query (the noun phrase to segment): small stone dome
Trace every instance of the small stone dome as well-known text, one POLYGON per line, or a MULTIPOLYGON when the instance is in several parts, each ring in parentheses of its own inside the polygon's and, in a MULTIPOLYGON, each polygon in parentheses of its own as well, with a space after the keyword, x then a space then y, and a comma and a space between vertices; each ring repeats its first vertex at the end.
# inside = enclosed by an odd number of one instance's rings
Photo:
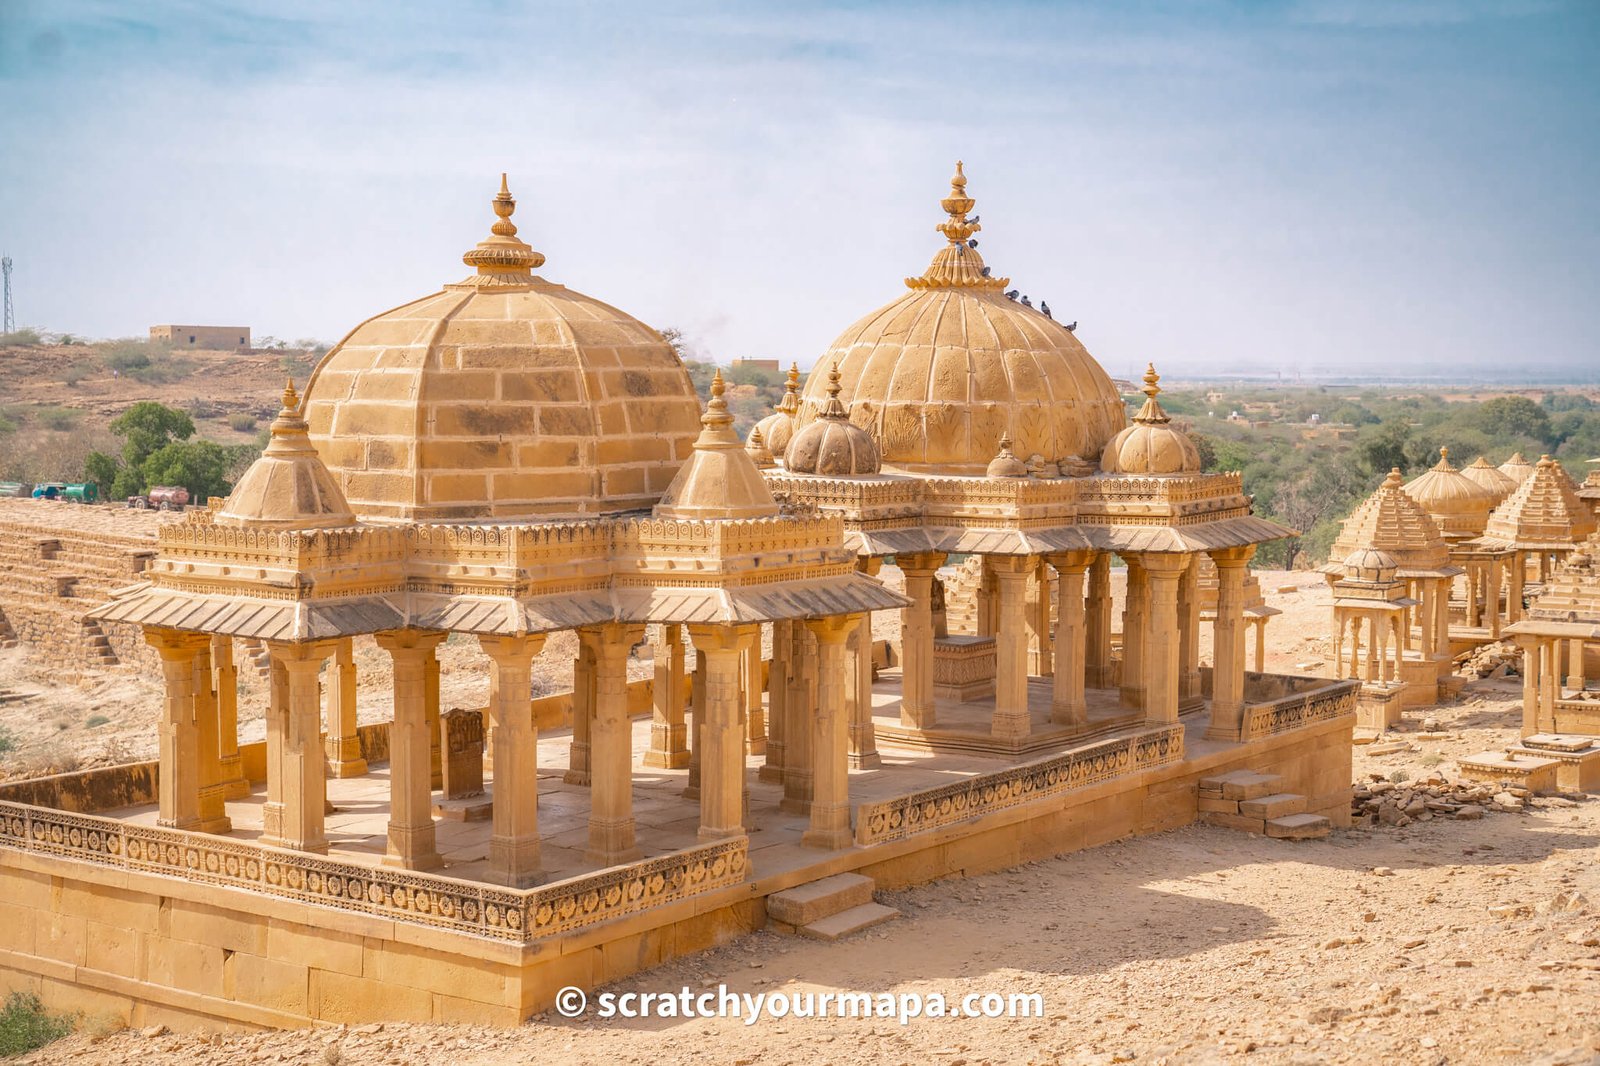
POLYGON ((281 410, 270 428, 270 441, 260 457, 247 469, 213 520, 219 525, 274 529, 336 528, 356 525, 356 518, 331 472, 326 467, 309 439, 307 422, 299 414, 300 401, 290 380, 283 393, 281 410))
POLYGON ((794 432, 785 453, 784 467, 790 473, 837 477, 873 476, 881 471, 881 459, 877 445, 868 431, 852 423, 839 397, 841 389, 839 371, 836 364, 829 373, 828 399, 819 418, 794 432))
POLYGON ((1516 452, 1497 469, 1501 472, 1511 478, 1519 485, 1534 473, 1535 466, 1527 461, 1520 452, 1516 452))
POLYGON ((1371 548, 1365 548, 1352 553, 1344 559, 1343 565, 1348 578, 1365 582, 1379 584, 1394 581, 1398 567, 1398 563, 1394 556, 1385 551, 1371 548))
POLYGON ((1497 504, 1512 492, 1520 483, 1493 466, 1483 456, 1479 456, 1476 461, 1462 470, 1462 475, 1470 479, 1489 492, 1494 497, 1497 504))
POLYGON ((758 430, 773 456, 784 455, 795 428, 794 417, 800 406, 800 375, 797 363, 792 363, 789 371, 784 394, 774 412, 761 419, 751 431, 752 438, 758 430))
MULTIPOLYGON (((948 217, 936 227, 946 240, 922 276, 904 279, 909 292, 858 320, 836 338, 817 365, 838 364, 844 401, 854 421, 868 429, 878 444, 884 469, 919 474, 979 476, 985 469, 1004 433, 1022 456, 1039 454, 1052 463, 1073 455, 1095 456, 1126 422, 1125 406, 1112 380, 1071 331, 1043 312, 1006 295, 1008 279, 992 276, 976 247, 980 223, 968 215, 975 205, 959 162, 942 206, 948 217)), ((825 403, 825 374, 810 374, 795 423, 799 429, 818 418, 825 403)), ((775 451, 779 442, 764 428, 775 451)))
POLYGON ((763 476, 733 430, 733 419, 724 400, 725 385, 719 369, 712 382, 710 399, 701 420, 702 428, 692 453, 652 511, 655 517, 706 520, 762 518, 776 515, 780 510, 763 476))
POLYGON ((986 476, 992 478, 1026 478, 1031 475, 1028 465, 1013 453, 1011 440, 1008 434, 1001 436, 998 453, 986 468, 986 476))
POLYGON ((1448 449, 1441 447, 1439 462, 1427 472, 1405 485, 1405 490, 1438 524, 1444 533, 1475 535, 1482 532, 1496 501, 1490 490, 1462 474, 1448 459, 1448 449))
POLYGON ((1152 475, 1194 474, 1201 471, 1201 459, 1197 447, 1189 436, 1171 425, 1171 421, 1158 402, 1159 378, 1152 364, 1148 365, 1144 378, 1147 400, 1131 425, 1119 432, 1106 447, 1101 458, 1101 470, 1107 474, 1152 475))
POLYGON ((746 444, 746 450, 758 468, 765 469, 776 467, 776 459, 772 451, 766 442, 761 427, 758 425, 753 427, 746 444))
POLYGON ((645 510, 655 503, 692 451, 701 405, 683 362, 657 331, 614 307, 531 273, 546 259, 518 237, 510 218, 516 205, 502 177, 490 236, 462 257, 475 273, 460 282, 363 322, 322 359, 305 389, 305 413, 312 441, 356 512, 364 518, 397 521, 510 520, 645 510))

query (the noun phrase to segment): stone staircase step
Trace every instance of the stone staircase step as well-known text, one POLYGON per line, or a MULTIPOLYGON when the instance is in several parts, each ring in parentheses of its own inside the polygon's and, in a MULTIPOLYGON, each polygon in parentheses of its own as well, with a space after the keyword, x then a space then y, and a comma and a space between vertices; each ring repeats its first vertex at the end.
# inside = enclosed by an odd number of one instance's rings
POLYGON ((1199 796, 1203 799, 1208 797, 1239 801, 1257 799, 1275 793, 1282 779, 1278 775, 1261 773, 1249 770, 1239 770, 1224 774, 1203 778, 1198 782, 1199 796))
POLYGON ((851 873, 841 873, 771 894, 766 899, 769 919, 787 926, 802 927, 858 906, 872 902, 875 883, 871 878, 851 873))
POLYGON ((900 917, 900 912, 893 908, 873 902, 866 902, 801 926, 798 931, 802 936, 827 941, 834 941, 900 917))
POLYGON ((1304 796, 1288 793, 1277 793, 1253 799, 1240 800, 1238 812, 1242 815, 1270 820, 1305 813, 1307 801, 1304 796))
POLYGON ((1266 836, 1275 838, 1293 840, 1318 839, 1327 837, 1331 831, 1331 823, 1325 816, 1307 813, 1299 813, 1281 817, 1268 819, 1265 823, 1266 836))

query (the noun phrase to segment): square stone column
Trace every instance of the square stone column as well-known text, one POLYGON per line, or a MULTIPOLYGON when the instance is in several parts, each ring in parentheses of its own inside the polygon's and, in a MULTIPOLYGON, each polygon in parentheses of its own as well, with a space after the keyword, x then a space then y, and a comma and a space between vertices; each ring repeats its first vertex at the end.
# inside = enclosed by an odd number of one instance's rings
POLYGON ((531 708, 531 663, 546 644, 544 634, 520 636, 479 636, 480 645, 491 662, 490 742, 493 746, 492 823, 486 879, 496 884, 516 888, 527 888, 539 882, 540 850, 537 810, 537 728, 531 708))
POLYGON ((845 704, 845 692, 851 676, 846 664, 848 636, 863 616, 847 615, 808 620, 805 627, 814 637, 818 660, 818 702, 812 721, 813 782, 814 788, 809 810, 810 824, 801 839, 801 846, 826 850, 847 848, 853 845, 848 788, 848 714, 845 704))
POLYGON ((1566 688, 1580 692, 1585 688, 1586 682, 1584 667, 1584 649, 1585 641, 1581 638, 1570 638, 1567 651, 1567 669, 1566 688))
POLYGON ((948 557, 942 552, 925 552, 896 556, 905 578, 906 595, 912 603, 901 610, 902 724, 910 728, 929 729, 935 725, 935 709, 933 691, 933 652, 932 583, 936 572, 948 557))
POLYGON ((644 753, 642 761, 645 767, 674 769, 687 767, 689 758, 683 693, 686 655, 681 625, 663 624, 656 627, 653 643, 654 673, 652 689, 651 747, 644 753))
POLYGON ((564 776, 565 783, 586 786, 591 784, 591 731, 595 709, 595 667, 592 649, 583 640, 580 632, 579 652, 574 658, 572 708, 572 737, 569 748, 569 767, 564 776))
POLYGON ((326 733, 325 748, 330 774, 336 778, 362 777, 367 771, 367 764, 361 754, 358 732, 357 709, 357 676, 353 656, 353 639, 347 637, 337 641, 324 688, 326 733))
POLYGON ((1193 709, 1202 699, 1202 683, 1199 665, 1200 609, 1199 582, 1199 553, 1188 556, 1190 562, 1180 577, 1178 593, 1180 678, 1179 685, 1180 708, 1193 709))
POLYGON ((1031 557, 1002 557, 989 559, 997 582, 998 616, 995 644, 996 662, 995 703, 991 726, 992 736, 1008 738, 1025 738, 1031 731, 1028 703, 1026 585, 1032 566, 1031 557))
POLYGON ((759 780, 781 784, 784 774, 785 748, 786 700, 790 685, 792 669, 790 659, 792 622, 787 621, 774 621, 771 626, 772 656, 767 673, 767 697, 768 703, 765 758, 758 774, 759 780))
POLYGON ((707 661, 696 646, 696 664, 691 674, 688 722, 686 729, 689 745, 688 772, 686 785, 681 794, 684 798, 698 801, 700 797, 702 740, 700 729, 706 710, 707 661))
POLYGON ((157 628, 145 628, 144 638, 157 652, 161 660, 164 684, 164 706, 159 724, 158 825, 187 830, 198 830, 204 820, 201 809, 201 773, 195 693, 195 658, 202 644, 209 647, 209 638, 204 635, 157 628))
MULTIPOLYGON (((1210 552, 1218 573, 1218 599, 1213 630, 1214 643, 1212 697, 1209 727, 1206 732, 1207 739, 1238 741, 1242 736, 1245 663, 1245 622, 1244 617, 1246 569, 1256 550, 1254 545, 1210 552)), ((1345 621, 1337 607, 1334 612, 1335 638, 1335 675, 1340 676, 1340 656, 1343 650, 1345 621)))
POLYGON ((430 732, 427 719, 426 664, 445 637, 445 633, 406 629, 375 634, 377 645, 391 655, 393 679, 393 719, 390 736, 390 809, 384 865, 415 870, 436 869, 444 864, 436 849, 435 826, 432 811, 430 732))
POLYGON ((428 647, 423 660, 423 687, 426 727, 429 740, 429 790, 443 789, 443 762, 441 721, 440 666, 435 647, 428 647))
POLYGON ((216 696, 218 724, 219 758, 225 799, 237 799, 250 795, 250 785, 244 774, 238 743, 238 691, 237 670, 231 636, 214 635, 211 639, 212 653, 213 686, 216 696))
POLYGON ((227 790, 221 760, 221 744, 218 697, 213 685, 213 673, 211 659, 211 643, 208 637, 196 647, 193 660, 193 678, 196 734, 200 783, 200 831, 210 833, 228 833, 232 823, 226 813, 225 804, 227 790))
POLYGON ((1127 573, 1127 580, 1122 630, 1122 658, 1119 687, 1122 706, 1141 710, 1145 705, 1144 685, 1146 678, 1145 655, 1145 642, 1148 623, 1148 590, 1145 572, 1138 555, 1123 555, 1127 573))
POLYGON ((1526 564, 1524 555, 1520 550, 1512 553, 1507 562, 1508 570, 1507 609, 1507 622, 1515 622, 1522 618, 1526 564))
POLYGON ((1088 570, 1088 584, 1085 614, 1085 683, 1087 687, 1104 689, 1111 686, 1112 602, 1110 575, 1110 553, 1097 552, 1088 570))
POLYGON ((1560 641, 1555 638, 1543 637, 1541 641, 1539 722, 1540 732, 1555 732, 1556 710, 1560 684, 1560 641))
POLYGON ((590 736, 591 779, 588 860, 604 867, 632 861, 642 856, 635 842, 635 823, 632 811, 632 747, 627 695, 627 661, 632 647, 642 636, 643 626, 610 623, 578 630, 580 639, 591 654, 594 665, 594 713, 590 736))
POLYGON ((1042 557, 1034 560, 1033 572, 1028 575, 1026 615, 1028 638, 1027 672, 1031 676, 1049 676, 1053 671, 1052 626, 1052 592, 1051 569, 1042 557))
POLYGON ((872 717, 872 633, 869 614, 864 614, 851 632, 847 642, 847 669, 850 675, 846 684, 846 705, 849 724, 848 735, 849 764, 852 769, 873 768, 881 765, 881 756, 876 748, 875 727, 872 717))
POLYGON ((267 750, 268 794, 263 813, 263 844, 322 854, 328 850, 324 823, 326 808, 326 766, 322 741, 319 673, 323 663, 335 650, 332 641, 299 644, 265 641, 274 678, 267 716, 267 750))
POLYGON ((1180 670, 1179 664, 1178 587, 1182 574, 1189 564, 1188 555, 1148 553, 1141 556, 1140 561, 1148 590, 1148 607, 1145 613, 1145 633, 1142 688, 1145 724, 1166 725, 1178 722, 1180 670))
POLYGON ((807 623, 791 624, 791 662, 793 666, 793 679, 785 703, 786 720, 785 727, 786 751, 783 781, 785 792, 779 808, 786 813, 809 815, 814 795, 814 761, 816 757, 814 721, 820 696, 819 681, 819 651, 817 639, 807 623))
POLYGON ((763 661, 761 655, 761 629, 757 624, 753 638, 745 647, 741 661, 741 689, 744 701, 744 718, 746 726, 747 754, 752 755, 763 755, 766 749, 767 737, 766 716, 763 701, 763 661))
POLYGON ((1078 729, 1088 726, 1085 694, 1086 672, 1085 577, 1093 559, 1093 552, 1075 551, 1048 556, 1048 562, 1056 568, 1058 601, 1054 642, 1051 722, 1078 729))
POLYGON ((701 839, 717 839, 744 834, 743 807, 746 743, 742 724, 744 699, 741 689, 742 661, 746 650, 759 639, 759 626, 698 626, 690 626, 690 634, 703 667, 704 702, 696 720, 700 731, 701 775, 699 794, 701 818, 698 834, 701 839))
POLYGON ((1540 666, 1541 656, 1539 638, 1530 636, 1517 636, 1514 641, 1522 652, 1521 672, 1522 678, 1522 709, 1521 738, 1526 738, 1539 732, 1540 676, 1540 666))

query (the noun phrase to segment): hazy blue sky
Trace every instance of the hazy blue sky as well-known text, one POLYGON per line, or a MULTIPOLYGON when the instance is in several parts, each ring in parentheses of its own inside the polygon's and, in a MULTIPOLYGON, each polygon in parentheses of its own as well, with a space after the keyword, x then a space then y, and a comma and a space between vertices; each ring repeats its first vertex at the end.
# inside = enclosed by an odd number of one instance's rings
POLYGON ((21 323, 100 336, 142 333, 153 322, 249 323, 259 334, 336 339, 364 318, 465 276, 458 255, 485 234, 499 172, 510 171, 523 236, 549 257, 543 275, 610 301, 656 326, 681 326, 706 355, 812 359, 853 320, 898 295, 937 248, 938 201, 957 157, 966 161, 987 263, 1080 327, 1079 336, 1115 374, 1151 359, 1170 373, 1306 371, 1342 361, 1359 370, 1522 369, 1596 375, 1600 361, 1600 3, 1593 0, 1336 0, 1062 4, 784 4, 244 3, 0 0, 0 247, 16 259, 15 295, 21 323))

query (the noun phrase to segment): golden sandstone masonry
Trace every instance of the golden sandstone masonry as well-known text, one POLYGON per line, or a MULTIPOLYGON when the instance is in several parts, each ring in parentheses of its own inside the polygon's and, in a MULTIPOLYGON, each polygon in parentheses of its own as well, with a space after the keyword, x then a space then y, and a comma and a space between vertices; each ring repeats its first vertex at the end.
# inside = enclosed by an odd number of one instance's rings
POLYGON ((148 567, 91 613, 96 623, 138 628, 159 660, 166 688, 156 763, 0 786, 1 984, 135 1021, 273 1026, 392 1018, 517 1024, 569 983, 589 988, 766 925, 768 896, 850 871, 889 887, 994 868, 1192 822, 1230 773, 1274 774, 1296 809, 1292 822, 1233 814, 1240 828, 1302 838, 1349 819, 1350 737, 1360 682, 1246 673, 1246 632, 1259 613, 1246 568, 1257 545, 1289 532, 1254 515, 1236 474, 1201 474, 1198 452, 1162 409, 1154 367, 1132 421, 1109 378, 1068 329, 1008 297, 970 243, 979 226, 958 164, 932 264, 896 299, 846 331, 745 442, 734 435, 719 375, 702 412, 684 367, 657 333, 622 312, 535 275, 545 258, 518 237, 503 179, 490 236, 465 254, 468 278, 361 324, 326 356, 300 394, 290 383, 265 452, 228 499, 162 526, 148 567), (449 639, 478 647, 491 692, 474 731, 439 707, 439 645, 449 639), (355 729, 353 639, 370 635, 393 660, 392 722, 355 729), (264 646, 271 691, 264 744, 238 744, 234 663, 244 642, 264 646), (483 738, 485 821, 439 817, 441 791, 464 752, 445 732, 483 738), (558 631, 577 633, 567 717, 530 700, 530 666, 558 631), (973 579, 972 632, 951 643, 943 584, 964 557, 973 579), (900 637, 889 650, 872 640, 871 615, 899 611, 900 637), (628 663, 647 643, 656 657, 649 687, 629 685, 628 663), (1113 617, 1112 564, 1128 570, 1126 606, 1113 617), (1202 665, 1199 634, 1209 623, 1217 654, 1202 665), (904 595, 879 580, 888 565, 904 575, 904 595))

